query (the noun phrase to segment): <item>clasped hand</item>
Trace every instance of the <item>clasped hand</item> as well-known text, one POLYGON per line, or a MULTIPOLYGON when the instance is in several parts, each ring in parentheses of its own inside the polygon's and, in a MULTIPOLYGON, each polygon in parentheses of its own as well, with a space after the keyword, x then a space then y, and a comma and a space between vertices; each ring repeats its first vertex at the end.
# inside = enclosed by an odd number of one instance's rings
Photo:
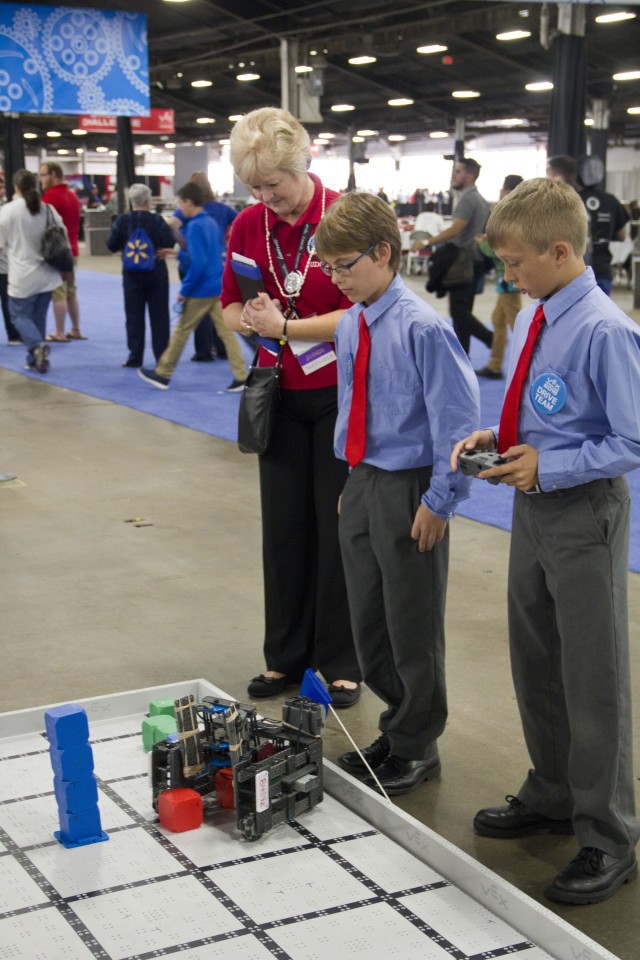
MULTIPOLYGON (((513 445, 500 455, 509 462, 481 472, 477 475, 479 479, 487 479, 491 477, 498 477, 501 482, 524 491, 529 490, 538 483, 538 451, 533 447, 527 444, 513 445)), ((455 445, 451 454, 450 463, 452 471, 456 472, 458 468, 458 460, 461 453, 475 449, 484 450, 495 450, 495 438, 491 430, 475 431, 469 436, 455 445)))
POLYGON ((241 325, 247 333, 254 332, 263 337, 277 339, 282 335, 284 320, 280 300, 272 299, 265 292, 260 292, 257 297, 247 302, 243 309, 241 317, 241 325))

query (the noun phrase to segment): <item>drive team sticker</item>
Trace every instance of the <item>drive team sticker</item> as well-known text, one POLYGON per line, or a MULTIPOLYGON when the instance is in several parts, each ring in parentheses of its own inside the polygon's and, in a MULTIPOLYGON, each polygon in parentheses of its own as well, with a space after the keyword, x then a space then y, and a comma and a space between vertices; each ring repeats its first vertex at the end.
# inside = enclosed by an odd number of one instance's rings
POLYGON ((530 389, 530 398, 535 409, 545 415, 552 415, 557 413, 564 407, 567 396, 566 385, 560 376, 554 373, 544 373, 537 377, 533 382, 530 389))

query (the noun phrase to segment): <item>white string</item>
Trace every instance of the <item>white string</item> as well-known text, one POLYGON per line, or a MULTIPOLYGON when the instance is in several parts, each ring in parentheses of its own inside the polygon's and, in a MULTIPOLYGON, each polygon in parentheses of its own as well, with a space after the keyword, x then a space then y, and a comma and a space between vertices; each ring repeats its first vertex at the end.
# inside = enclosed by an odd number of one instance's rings
POLYGON ((329 708, 331 712, 355 749, 355 750, 372 776, 375 782, 389 804, 392 805, 392 802, 378 779, 374 771, 369 764, 344 725, 338 716, 335 710, 331 704, 328 704, 329 708))

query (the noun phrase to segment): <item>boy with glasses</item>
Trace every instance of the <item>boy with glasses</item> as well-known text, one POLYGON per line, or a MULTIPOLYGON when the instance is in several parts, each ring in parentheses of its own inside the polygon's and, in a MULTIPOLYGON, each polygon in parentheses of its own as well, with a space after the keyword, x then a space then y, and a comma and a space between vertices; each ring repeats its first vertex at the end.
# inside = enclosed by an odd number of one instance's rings
MULTIPOLYGON (((334 448, 337 456, 348 461, 352 469, 341 497, 339 531, 356 651, 365 682, 387 705, 379 720, 380 737, 362 753, 388 795, 402 794, 440 773, 437 740, 444 728, 447 713, 444 667, 444 612, 448 565, 448 521, 468 494, 468 482, 449 468, 449 443, 478 421, 478 385, 471 366, 456 336, 427 303, 407 289, 398 273, 402 245, 394 211, 376 196, 351 193, 332 203, 316 231, 316 248, 324 271, 355 305, 339 319, 335 340, 338 363, 338 413, 334 448)), ((357 752, 340 756, 341 767, 357 775, 369 773, 357 752)), ((370 777, 364 783, 376 787, 370 777)))

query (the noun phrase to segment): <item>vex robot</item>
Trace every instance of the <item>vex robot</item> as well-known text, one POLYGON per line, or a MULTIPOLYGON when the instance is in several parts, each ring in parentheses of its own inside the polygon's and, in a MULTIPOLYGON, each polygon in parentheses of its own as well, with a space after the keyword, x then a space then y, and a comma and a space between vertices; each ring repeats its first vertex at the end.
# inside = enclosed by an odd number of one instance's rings
POLYGON ((259 717, 253 705, 207 696, 198 703, 192 695, 175 700, 177 733, 154 745, 151 759, 153 804, 157 812, 159 796, 166 790, 189 788, 204 797, 215 792, 220 806, 237 809, 237 827, 248 840, 256 840, 273 827, 310 809, 322 800, 322 735, 324 724, 324 712, 321 705, 303 697, 292 698, 283 703, 282 722, 259 717))

